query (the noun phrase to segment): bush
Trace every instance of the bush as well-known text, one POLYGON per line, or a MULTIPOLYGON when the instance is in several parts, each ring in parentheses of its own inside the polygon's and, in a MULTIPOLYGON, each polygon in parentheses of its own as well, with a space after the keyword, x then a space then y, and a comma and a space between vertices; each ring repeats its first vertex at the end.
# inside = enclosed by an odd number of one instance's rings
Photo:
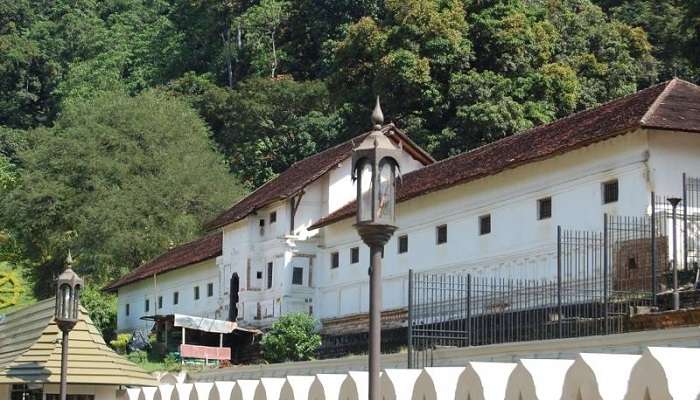
POLYGON ((127 355, 127 359, 136 364, 143 364, 147 362, 148 360, 148 355, 146 351, 140 350, 135 350, 137 351, 133 351, 127 355))
POLYGON ((115 295, 104 293, 98 287, 91 285, 87 285, 82 291, 80 297, 81 304, 87 310, 94 325, 100 332, 107 341, 114 338, 116 328, 117 300, 115 295))
POLYGON ((271 330, 265 334, 261 342, 263 357, 269 362, 302 361, 311 359, 321 344, 321 337, 316 331, 316 322, 310 315, 298 313, 300 314, 290 314, 282 317, 272 325, 271 330))
POLYGON ((126 354, 128 344, 131 340, 132 335, 127 333, 121 333, 123 334, 118 334, 115 340, 110 341, 110 345, 117 353, 122 355, 126 354))

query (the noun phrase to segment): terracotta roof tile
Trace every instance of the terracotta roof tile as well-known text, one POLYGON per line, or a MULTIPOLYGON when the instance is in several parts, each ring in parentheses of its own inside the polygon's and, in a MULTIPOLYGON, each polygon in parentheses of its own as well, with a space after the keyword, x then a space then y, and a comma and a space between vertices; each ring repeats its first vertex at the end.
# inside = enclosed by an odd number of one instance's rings
POLYGON ((155 274, 160 274, 220 256, 222 253, 222 234, 219 230, 198 239, 173 248, 135 269, 106 286, 103 290, 111 292, 116 290, 120 287, 144 279, 152 277, 155 274))
MULTIPOLYGON (((359 142, 370 133, 366 132, 354 138, 297 162, 276 177, 267 182, 207 224, 208 228, 215 229, 240 220, 275 201, 289 198, 299 193, 308 185, 314 182, 335 166, 350 156, 355 143, 359 142)), ((384 126, 382 131, 391 136, 397 138, 403 142, 407 151, 412 151, 414 156, 425 164, 434 162, 433 158, 409 139, 406 135, 391 124, 384 126)))
MULTIPOLYGON (((639 127, 700 132, 700 87, 678 79, 674 79, 648 88, 628 96, 617 99, 597 107, 574 114, 545 125, 528 130, 422 168, 405 175, 398 190, 397 201, 404 201, 425 194, 501 172, 505 170, 554 156, 601 141, 639 127)), ((314 223, 309 229, 318 228, 354 215, 356 206, 353 202, 314 223)))

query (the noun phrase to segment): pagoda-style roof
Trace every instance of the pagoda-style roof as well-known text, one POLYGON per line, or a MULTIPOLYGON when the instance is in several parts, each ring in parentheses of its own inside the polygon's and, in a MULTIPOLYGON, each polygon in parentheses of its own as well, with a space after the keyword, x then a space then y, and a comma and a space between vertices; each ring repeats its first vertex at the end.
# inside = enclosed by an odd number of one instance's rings
MULTIPOLYGON (((62 334, 54 320, 55 299, 51 298, 0 317, 0 384, 17 383, 60 383, 61 344, 62 334)), ((112 385, 145 386, 156 385, 156 380, 142 369, 116 353, 106 345, 100 333, 90 319, 86 311, 81 307, 79 321, 69 335, 69 351, 67 377, 68 384, 112 385)))

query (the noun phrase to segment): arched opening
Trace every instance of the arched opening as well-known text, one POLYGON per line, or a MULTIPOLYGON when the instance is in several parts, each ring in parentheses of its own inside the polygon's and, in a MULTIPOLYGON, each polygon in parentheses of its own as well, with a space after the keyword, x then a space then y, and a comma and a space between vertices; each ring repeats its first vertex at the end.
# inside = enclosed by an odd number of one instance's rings
POLYGON ((239 289, 240 281, 238 273, 233 273, 230 280, 230 286, 229 297, 230 295, 229 303, 229 321, 236 322, 238 315, 239 289))

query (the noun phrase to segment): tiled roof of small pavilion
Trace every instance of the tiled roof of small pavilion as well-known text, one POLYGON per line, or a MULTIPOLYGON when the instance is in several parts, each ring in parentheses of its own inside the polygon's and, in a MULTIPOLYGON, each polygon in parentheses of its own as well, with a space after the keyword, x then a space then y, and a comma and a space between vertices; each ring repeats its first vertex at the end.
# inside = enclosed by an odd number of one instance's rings
MULTIPOLYGON (((636 128, 644 128, 692 132, 700 132, 700 87, 679 79, 673 79, 601 105, 525 131, 414 171, 405 175, 397 192, 397 201, 405 201, 419 196, 498 173, 502 171, 556 156, 625 133, 636 128)), ((318 228, 354 216, 356 209, 356 202, 352 202, 315 222, 309 229, 318 228)))
MULTIPOLYGON (((62 334, 54 321, 55 298, 45 300, 10 313, 0 320, 0 384, 17 383, 60 383, 61 341, 62 334)), ((85 310, 81 308, 79 320, 69 336, 69 353, 67 375, 67 383, 74 384, 146 386, 156 384, 156 380, 142 369, 116 353, 106 345, 100 333, 93 324, 85 310)))

